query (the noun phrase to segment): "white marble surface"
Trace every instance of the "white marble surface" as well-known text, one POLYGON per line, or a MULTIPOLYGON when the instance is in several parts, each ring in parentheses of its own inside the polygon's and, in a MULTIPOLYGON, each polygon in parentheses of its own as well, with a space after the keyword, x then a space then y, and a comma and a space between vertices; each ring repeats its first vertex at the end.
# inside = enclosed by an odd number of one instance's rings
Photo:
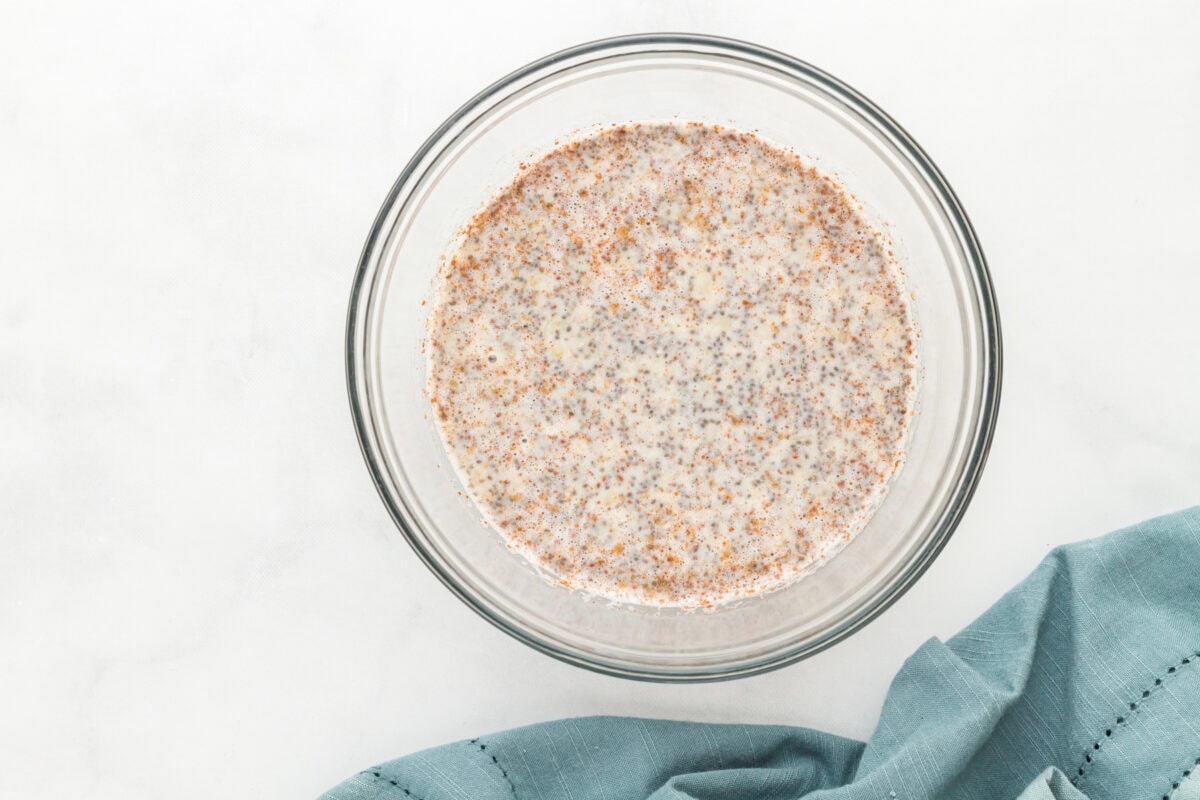
POLYGON ((806 724, 861 738, 870 733, 891 674, 923 639, 952 634, 1031 568, 1048 548, 1200 501, 1200 266, 1194 229, 1199 216, 1200 14, 1192 3, 1029 4, 837 4, 609 1, 572 10, 561 2, 452 3, 75 3, 5 3, 0 31, 0 527, 4 549, 0 564, 0 797, 310 798, 359 767, 446 740, 563 715, 602 713, 806 724), (847 80, 896 116, 939 162, 973 217, 995 274, 1004 323, 1006 370, 1001 417, 990 464, 959 532, 923 580, 879 621, 837 648, 777 673, 727 684, 678 687, 628 683, 564 666, 491 629, 440 586, 400 540, 368 480, 352 433, 342 375, 342 331, 350 277, 374 211, 410 153, 447 113, 493 78, 551 50, 600 36, 657 29, 695 30, 745 38, 801 56, 847 80))

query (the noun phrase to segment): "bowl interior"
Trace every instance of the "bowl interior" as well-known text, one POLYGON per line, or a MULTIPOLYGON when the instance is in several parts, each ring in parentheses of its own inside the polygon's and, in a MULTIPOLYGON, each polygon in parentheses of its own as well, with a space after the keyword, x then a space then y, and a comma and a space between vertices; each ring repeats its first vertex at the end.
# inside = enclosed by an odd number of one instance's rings
POLYGON ((414 160, 384 207, 366 251, 351 312, 351 385, 363 446, 385 500, 410 542, 447 584, 486 617, 520 638, 559 657, 618 675, 679 680, 726 677, 776 666, 824 647, 862 624, 913 581, 949 535, 981 467, 994 411, 998 353, 985 267, 953 198, 903 135, 849 90, 807 66, 744 45, 684 38, 679 39, 619 40, 547 59, 491 88, 453 117, 414 160), (923 371, 906 463, 871 522, 843 551, 807 577, 783 590, 712 611, 690 612, 613 605, 551 584, 505 546, 464 495, 429 415, 422 348, 428 298, 436 271, 461 225, 529 159, 573 134, 611 123, 672 119, 717 123, 751 131, 793 150, 840 180, 893 242, 914 299, 923 371))

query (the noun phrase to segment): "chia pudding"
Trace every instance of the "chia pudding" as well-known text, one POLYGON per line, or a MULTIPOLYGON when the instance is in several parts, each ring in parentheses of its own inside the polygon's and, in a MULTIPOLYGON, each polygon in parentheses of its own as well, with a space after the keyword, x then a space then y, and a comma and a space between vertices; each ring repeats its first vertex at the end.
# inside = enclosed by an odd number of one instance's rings
POLYGON ((886 238, 864 218, 861 208, 837 182, 795 154, 750 133, 698 122, 615 125, 568 141, 528 164, 464 228, 435 280, 427 328, 428 394, 440 436, 468 494, 488 523, 517 551, 562 585, 618 601, 657 606, 707 606, 781 588, 820 565, 867 525, 902 463, 917 390, 917 333, 903 275, 886 238))

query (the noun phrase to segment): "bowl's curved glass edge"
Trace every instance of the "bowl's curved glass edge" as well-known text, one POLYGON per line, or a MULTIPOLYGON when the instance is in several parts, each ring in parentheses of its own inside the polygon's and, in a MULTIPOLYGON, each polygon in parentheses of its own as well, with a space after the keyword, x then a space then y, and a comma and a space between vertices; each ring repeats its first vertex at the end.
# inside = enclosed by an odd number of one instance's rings
POLYGON ((887 610, 921 577, 943 549, 957 527, 977 487, 994 435, 1002 382, 1002 345, 999 313, 989 268, 973 227, 958 198, 933 161, 898 123, 855 89, 818 68, 786 54, 736 39, 694 34, 668 33, 631 35, 596 40, 550 54, 503 77, 475 95, 451 115, 423 142, 392 186, 368 234, 352 284, 346 323, 346 375, 351 415, 362 455, 387 512, 420 559, 454 595, 494 626, 536 650, 564 662, 603 674, 652 682, 709 682, 730 680, 773 670, 815 655, 857 632, 887 610), (898 579, 842 624, 794 650, 744 662, 718 672, 685 668, 654 669, 598 659, 544 640, 516 627, 448 577, 390 497, 374 431, 371 426, 360 342, 369 313, 370 288, 376 277, 374 253, 385 244, 398 198, 439 143, 485 101, 535 75, 567 62, 582 59, 594 53, 617 50, 635 52, 640 48, 666 49, 675 48, 730 54, 806 76, 847 101, 891 139, 933 189, 971 266, 982 339, 981 397, 971 444, 951 503, 942 514, 934 534, 898 579))

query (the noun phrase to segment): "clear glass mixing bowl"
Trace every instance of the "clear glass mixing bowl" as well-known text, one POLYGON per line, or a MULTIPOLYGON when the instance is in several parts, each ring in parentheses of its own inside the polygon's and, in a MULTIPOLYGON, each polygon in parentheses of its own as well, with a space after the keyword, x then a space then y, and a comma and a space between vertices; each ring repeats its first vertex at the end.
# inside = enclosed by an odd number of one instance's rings
POLYGON ((938 169, 905 132, 872 103, 838 80, 796 59, 746 43, 692 35, 644 35, 593 42, 549 56, 496 82, 457 111, 424 143, 397 180, 370 232, 352 288, 347 333, 347 371, 353 418, 367 464, 389 512, 414 550, 450 589, 487 620, 531 646, 573 664, 620 676, 667 681, 719 680, 768 670, 810 655, 854 633, 894 601, 922 574, 949 538, 973 492, 988 450, 997 409, 1001 371, 999 321, 986 264, 968 219, 938 169), (696 120, 753 131, 792 149, 840 179, 893 241, 915 297, 923 375, 907 461, 869 525, 827 565, 785 589, 711 612, 617 607, 549 583, 481 523, 479 512, 465 498, 432 421, 424 390, 426 366, 421 350, 427 299, 441 258, 462 224, 517 171, 520 162, 553 147, 554 141, 599 124, 665 119, 696 120))

